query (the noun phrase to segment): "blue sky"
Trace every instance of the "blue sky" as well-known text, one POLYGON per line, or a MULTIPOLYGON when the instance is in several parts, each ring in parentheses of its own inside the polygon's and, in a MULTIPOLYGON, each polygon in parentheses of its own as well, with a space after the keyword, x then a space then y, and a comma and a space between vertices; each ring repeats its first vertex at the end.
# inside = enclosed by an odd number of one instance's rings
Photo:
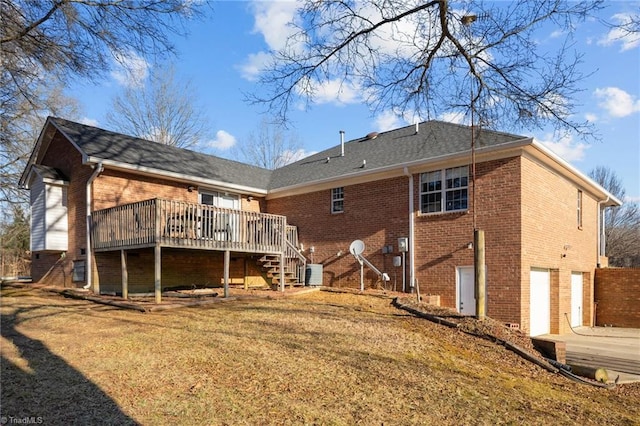
MULTIPOLYGON (((207 19, 190 25, 188 38, 175 38, 178 56, 174 61, 178 78, 190 79, 197 92, 196 103, 202 106, 211 123, 211 138, 206 151, 229 158, 234 145, 256 132, 261 119, 262 107, 249 105, 244 100, 244 93, 260 90, 255 80, 269 49, 281 47, 287 34, 286 24, 291 21, 295 3, 284 1, 225 1, 213 3, 213 11, 207 19)), ((629 200, 640 201, 640 36, 625 39, 597 21, 588 21, 578 28, 576 49, 584 54, 581 70, 587 76, 582 83, 583 92, 578 97, 580 108, 573 113, 594 123, 601 137, 601 142, 585 143, 575 137, 554 141, 549 133, 524 130, 516 133, 533 136, 584 173, 600 165, 614 169, 623 182, 629 200)), ((356 92, 344 89, 339 93, 329 84, 322 88, 316 103, 308 110, 294 110, 291 116, 293 131, 301 138, 303 149, 298 156, 319 151, 339 143, 339 130, 344 130, 346 140, 360 137, 372 131, 382 131, 410 124, 388 112, 375 115, 364 105, 356 92)), ((113 96, 126 85, 138 84, 146 78, 152 65, 140 58, 127 57, 128 71, 115 64, 112 72, 98 84, 78 83, 68 92, 82 104, 82 121, 108 129, 105 117, 113 96)), ((611 1, 600 17, 616 23, 630 13, 640 14, 640 1, 611 1)), ((554 43, 561 39, 554 30, 539 35, 539 43, 554 43)), ((444 111, 441 119, 447 119, 444 111)))

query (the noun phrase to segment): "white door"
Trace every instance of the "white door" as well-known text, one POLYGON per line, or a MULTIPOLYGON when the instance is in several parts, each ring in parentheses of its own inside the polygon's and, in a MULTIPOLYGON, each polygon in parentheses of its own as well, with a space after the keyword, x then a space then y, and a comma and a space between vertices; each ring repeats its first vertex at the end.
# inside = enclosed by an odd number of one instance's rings
POLYGON ((476 304, 474 282, 475 280, 473 267, 457 267, 457 288, 458 300, 457 302, 458 310, 461 314, 473 316, 476 315, 476 304))
POLYGON ((583 302, 583 280, 582 273, 575 273, 575 272, 571 274, 571 327, 578 327, 582 326, 583 302))
POLYGON ((549 270, 543 269, 531 269, 530 274, 530 336, 534 336, 546 334, 550 333, 550 275, 549 270))

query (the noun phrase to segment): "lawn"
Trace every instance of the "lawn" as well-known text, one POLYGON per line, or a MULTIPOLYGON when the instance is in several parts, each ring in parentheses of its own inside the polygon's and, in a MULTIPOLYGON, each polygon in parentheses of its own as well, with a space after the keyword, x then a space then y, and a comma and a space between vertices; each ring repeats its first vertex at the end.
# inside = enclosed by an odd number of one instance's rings
POLYGON ((1 305, 1 416, 7 424, 30 417, 45 424, 206 424, 210 425, 317 424, 339 425, 474 424, 640 424, 640 385, 623 385, 610 390, 583 385, 545 371, 497 345, 430 322, 393 307, 390 299, 363 295, 315 292, 293 297, 238 300, 204 306, 149 313, 122 310, 34 290, 3 287, 1 305))

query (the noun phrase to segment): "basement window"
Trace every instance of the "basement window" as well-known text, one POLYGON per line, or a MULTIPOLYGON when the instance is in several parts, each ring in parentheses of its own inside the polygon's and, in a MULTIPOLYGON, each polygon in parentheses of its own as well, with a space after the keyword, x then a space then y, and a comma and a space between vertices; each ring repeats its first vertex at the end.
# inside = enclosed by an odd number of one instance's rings
POLYGON ((339 187, 331 189, 331 212, 332 214, 344 212, 344 187, 339 187))
POLYGON ((468 191, 469 171, 468 166, 462 166, 460 167, 450 168, 423 173, 420 175, 420 191, 421 213, 425 214, 434 213, 460 211, 468 209, 468 191))

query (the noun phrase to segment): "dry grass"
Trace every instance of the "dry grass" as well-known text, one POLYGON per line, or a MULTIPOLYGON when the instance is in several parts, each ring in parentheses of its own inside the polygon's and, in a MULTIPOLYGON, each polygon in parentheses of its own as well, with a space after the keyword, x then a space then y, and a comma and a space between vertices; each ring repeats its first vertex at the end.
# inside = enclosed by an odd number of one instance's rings
POLYGON ((607 390, 580 385, 541 370, 493 343, 414 317, 393 307, 388 299, 356 295, 319 292, 282 299, 256 299, 146 314, 116 309, 29 290, 2 289, 2 417, 40 416, 45 424, 231 424, 455 424, 640 424, 640 393, 636 385, 607 390))

